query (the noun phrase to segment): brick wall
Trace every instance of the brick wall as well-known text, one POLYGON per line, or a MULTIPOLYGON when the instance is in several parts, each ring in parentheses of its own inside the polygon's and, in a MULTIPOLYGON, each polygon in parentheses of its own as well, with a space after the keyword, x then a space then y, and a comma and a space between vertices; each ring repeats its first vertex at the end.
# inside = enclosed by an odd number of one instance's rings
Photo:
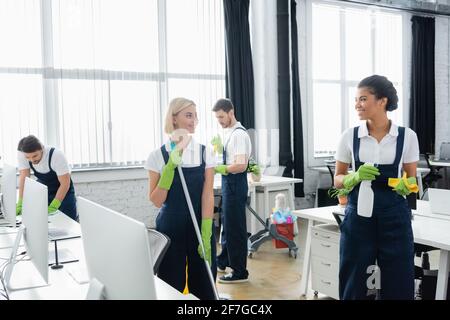
POLYGON ((100 175, 96 172, 74 172, 73 177, 76 194, 100 204, 106 207, 141 221, 149 227, 154 227, 156 216, 158 209, 152 205, 148 199, 148 181, 145 170, 141 169, 125 169, 121 170, 109 170, 104 172, 100 175))

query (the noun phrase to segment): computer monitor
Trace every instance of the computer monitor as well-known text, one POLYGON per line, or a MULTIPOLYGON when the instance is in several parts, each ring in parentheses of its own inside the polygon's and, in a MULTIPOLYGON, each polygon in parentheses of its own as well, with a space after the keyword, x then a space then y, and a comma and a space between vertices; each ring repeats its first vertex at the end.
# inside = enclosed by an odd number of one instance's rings
POLYGON ((90 286, 87 299, 156 299, 152 259, 149 244, 146 226, 140 222, 81 197, 77 197, 77 208, 79 213, 82 237, 87 269, 90 280, 90 286))
POLYGON ((429 188, 427 190, 431 213, 433 214, 440 215, 450 215, 450 190, 445 189, 441 189, 429 188))
POLYGON ((16 238, 7 267, 5 271, 5 279, 7 287, 12 290, 26 289, 48 285, 48 256, 49 252, 48 247, 48 195, 47 186, 40 183, 27 177, 25 181, 23 198, 22 217, 22 223, 18 230, 16 238), (27 255, 29 259, 28 261, 24 259, 17 258, 18 246, 23 235, 27 255))
MULTIPOLYGON (((3 227, 10 226, 16 228, 16 192, 17 187, 16 168, 8 164, 4 164, 2 173, 1 182, 1 193, 2 195, 0 200, 1 208, 3 215, 4 220, 1 220, 0 226, 3 227)), ((1 229, 0 233, 2 233, 1 229)))

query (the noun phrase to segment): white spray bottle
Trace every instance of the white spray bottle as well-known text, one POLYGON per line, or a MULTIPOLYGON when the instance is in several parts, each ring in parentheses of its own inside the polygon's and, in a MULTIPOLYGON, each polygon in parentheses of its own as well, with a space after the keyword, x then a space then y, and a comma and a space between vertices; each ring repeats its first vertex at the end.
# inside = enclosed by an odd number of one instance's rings
MULTIPOLYGON (((373 191, 371 187, 371 181, 369 180, 363 180, 360 184, 359 192, 358 196, 357 211, 358 215, 365 217, 371 217, 373 209, 374 195, 373 191)), ((374 165, 371 163, 365 163, 368 165, 374 165)))

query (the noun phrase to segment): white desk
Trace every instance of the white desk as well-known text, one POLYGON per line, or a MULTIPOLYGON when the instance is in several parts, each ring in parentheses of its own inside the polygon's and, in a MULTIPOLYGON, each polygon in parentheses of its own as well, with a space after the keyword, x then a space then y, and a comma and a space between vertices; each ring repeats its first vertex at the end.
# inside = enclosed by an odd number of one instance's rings
MULTIPOLYGON (((256 211, 256 191, 263 193, 264 197, 264 202, 263 211, 266 216, 271 210, 269 200, 269 196, 270 192, 279 191, 287 191, 289 196, 289 205, 291 209, 295 209, 295 184, 303 182, 303 180, 298 178, 294 178, 275 176, 262 175, 261 180, 257 182, 252 182, 248 181, 250 201, 250 206, 256 211)), ((216 174, 214 181, 214 190, 221 190, 221 176, 216 174)))
POLYGON ((431 166, 449 167, 450 167, 450 161, 441 161, 437 162, 436 160, 431 160, 430 158, 429 162, 431 166))
MULTIPOLYGON (((315 203, 315 207, 318 207, 318 190, 321 186, 321 179, 323 175, 327 175, 330 176, 329 170, 328 170, 327 166, 320 166, 316 167, 311 167, 310 169, 319 173, 317 182, 316 191, 315 203)), ((419 198, 421 199, 423 195, 423 179, 422 181, 423 176, 424 176, 430 172, 430 168, 424 168, 418 167, 416 173, 416 177, 419 189, 419 198)), ((332 183, 332 181, 329 182, 332 183)), ((450 162, 449 165, 450 167, 450 162)), ((331 181, 331 176, 330 179, 331 181)))
MULTIPOLYGON (((257 182, 248 182, 249 190, 249 194, 251 197, 251 207, 255 209, 255 197, 256 191, 260 191, 264 193, 264 208, 265 212, 269 212, 270 208, 269 199, 269 192, 276 191, 280 191, 287 190, 289 195, 289 199, 291 208, 295 208, 295 200, 294 187, 295 183, 300 183, 304 181, 298 178, 294 178, 274 176, 262 175, 261 180, 257 182)), ((221 189, 221 176, 216 174, 214 182, 214 189, 219 190, 221 189)))
MULTIPOLYGON (((60 211, 57 211, 57 213, 48 217, 49 225, 49 240, 64 240, 64 239, 81 237, 81 231, 79 223, 78 223, 67 216, 60 211), (58 231, 58 235, 51 235, 52 230, 58 231), (64 235, 60 232, 59 231, 64 231, 64 235)), ((10 248, 13 244, 17 234, 18 228, 4 227, 0 227, 0 249, 5 248, 10 248)))
MULTIPOLYGON (((74 263, 64 264, 64 268, 60 269, 53 269, 49 268, 49 285, 43 287, 24 290, 8 291, 11 300, 19 299, 32 300, 42 299, 49 300, 62 300, 67 299, 74 300, 85 299, 88 288, 88 283, 79 283, 69 274, 68 270, 79 268, 82 278, 87 279, 85 257, 81 238, 72 238, 74 239, 58 240, 58 249, 66 249, 71 251, 80 261, 74 263)), ((155 276, 155 282, 156 292, 158 299, 171 300, 188 300, 197 299, 192 295, 184 295, 160 279, 155 276)), ((49 226, 60 227, 65 227, 72 232, 79 232, 80 228, 79 224, 63 214, 51 217, 49 226)), ((9 257, 12 248, 0 249, 0 257, 9 257)), ((11 276, 20 276, 20 268, 15 267, 11 276)), ((49 250, 53 248, 53 243, 49 243, 49 250)), ((18 265, 26 262, 18 262, 18 265)), ((153 273, 153 270, 148 271, 153 273)))
MULTIPOLYGON (((418 201, 418 210, 414 210, 414 218, 412 221, 412 225, 414 237, 414 242, 420 244, 429 245, 440 249, 440 257, 437 284, 436 293, 436 300, 445 300, 448 286, 448 274, 450 270, 450 257, 449 253, 450 249, 450 220, 442 219, 433 217, 427 210, 427 204, 422 201, 418 201)), ((311 229, 315 222, 331 224, 337 224, 332 214, 333 211, 339 210, 338 206, 325 207, 299 210, 292 212, 299 217, 307 219, 308 221, 305 252, 301 282, 301 291, 302 295, 306 295, 308 287, 310 267, 311 245, 311 229)))
POLYGON ((72 238, 77 238, 81 237, 81 229, 80 224, 61 212, 59 210, 58 213, 54 215, 48 217, 49 225, 48 224, 49 232, 49 240, 58 241, 67 239, 72 238), (61 233, 53 234, 52 233, 53 230, 60 231, 60 230, 64 231, 64 234, 61 233))

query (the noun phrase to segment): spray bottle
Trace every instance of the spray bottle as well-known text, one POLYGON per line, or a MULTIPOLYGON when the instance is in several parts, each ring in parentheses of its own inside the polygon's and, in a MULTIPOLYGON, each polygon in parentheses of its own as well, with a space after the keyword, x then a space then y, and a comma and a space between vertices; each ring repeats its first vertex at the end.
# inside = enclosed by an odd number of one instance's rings
MULTIPOLYGON (((357 210, 358 215, 365 217, 369 217, 368 218, 372 216, 373 207, 374 195, 373 191, 371 187, 371 181, 369 180, 363 180, 360 185, 358 197, 357 210)), ((371 163, 365 163, 368 165, 374 165, 371 163)))

